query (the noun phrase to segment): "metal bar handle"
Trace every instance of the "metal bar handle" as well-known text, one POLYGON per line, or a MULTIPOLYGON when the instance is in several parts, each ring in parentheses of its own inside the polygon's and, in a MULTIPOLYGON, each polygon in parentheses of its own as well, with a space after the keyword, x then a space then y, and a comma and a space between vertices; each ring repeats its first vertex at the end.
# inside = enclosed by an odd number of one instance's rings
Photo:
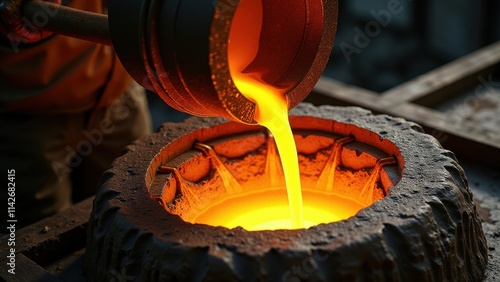
POLYGON ((112 43, 109 31, 108 16, 103 14, 89 12, 76 9, 61 5, 43 1, 28 1, 23 4, 22 10, 25 17, 34 25, 38 28, 48 31, 101 44, 112 46, 112 43))

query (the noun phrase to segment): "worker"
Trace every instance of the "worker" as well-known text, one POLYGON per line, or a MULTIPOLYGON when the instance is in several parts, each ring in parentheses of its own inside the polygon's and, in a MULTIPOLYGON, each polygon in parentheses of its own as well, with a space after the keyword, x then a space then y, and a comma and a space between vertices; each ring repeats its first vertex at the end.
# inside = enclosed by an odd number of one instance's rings
MULTIPOLYGON (((43 25, 57 10, 48 10, 43 13, 38 13, 34 19, 23 17, 21 10, 23 0, 0 0, 0 174, 9 189, 2 189, 0 200, 2 207, 6 207, 8 217, 19 228, 55 214, 92 195, 96 192, 101 174, 110 167, 113 159, 117 158, 125 147, 139 137, 151 131, 151 123, 144 90, 128 76, 111 47, 42 31, 43 25)), ((78 9, 105 14, 107 0, 63 0, 63 4, 78 9)), ((7 220, 3 220, 1 233, 6 233, 7 220)), ((59 4, 61 0, 48 0, 59 4)))

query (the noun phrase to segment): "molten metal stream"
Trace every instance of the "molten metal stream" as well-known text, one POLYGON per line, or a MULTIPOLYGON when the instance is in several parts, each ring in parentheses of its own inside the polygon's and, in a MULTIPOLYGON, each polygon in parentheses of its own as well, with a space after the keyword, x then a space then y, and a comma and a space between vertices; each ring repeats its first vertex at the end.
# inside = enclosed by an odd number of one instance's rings
MULTIPOLYGON (((277 89, 262 79, 262 73, 254 72, 248 73, 245 69, 255 58, 258 54, 259 48, 260 34, 262 26, 263 11, 262 2, 258 0, 241 0, 232 23, 228 53, 230 69, 233 80, 240 92, 248 99, 256 104, 255 120, 261 125, 269 129, 276 141, 283 168, 291 217, 291 226, 287 220, 274 221, 271 229, 276 229, 276 224, 285 229, 295 228, 304 228, 303 202, 296 146, 288 119, 288 102, 286 98, 286 89, 277 89)), ((272 213, 272 210, 266 210, 266 213, 272 213)))

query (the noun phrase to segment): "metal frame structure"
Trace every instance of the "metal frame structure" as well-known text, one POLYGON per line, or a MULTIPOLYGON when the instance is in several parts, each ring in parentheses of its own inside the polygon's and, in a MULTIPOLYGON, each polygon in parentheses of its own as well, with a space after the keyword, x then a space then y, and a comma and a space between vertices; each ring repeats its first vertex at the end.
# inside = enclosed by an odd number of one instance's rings
POLYGON ((359 106, 371 110, 376 113, 382 113, 407 119, 423 126, 426 132, 437 137, 446 137, 441 145, 457 154, 470 159, 478 163, 500 168, 500 128, 496 133, 476 122, 460 120, 432 108, 441 102, 460 94, 465 89, 469 89, 481 83, 481 78, 490 74, 500 65, 500 41, 422 75, 387 91, 383 93, 378 93, 354 86, 344 84, 331 78, 322 77, 306 100, 317 105, 325 104, 359 106))

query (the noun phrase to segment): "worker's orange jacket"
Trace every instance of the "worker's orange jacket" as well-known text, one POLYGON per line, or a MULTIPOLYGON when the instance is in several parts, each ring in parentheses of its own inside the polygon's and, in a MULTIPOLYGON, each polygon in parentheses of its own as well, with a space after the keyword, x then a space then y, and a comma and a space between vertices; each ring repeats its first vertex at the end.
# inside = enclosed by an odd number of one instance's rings
MULTIPOLYGON (((124 92, 131 79, 121 65, 111 47, 97 44, 64 36, 55 35, 38 43, 17 49, 4 43, 0 48, 0 112, 9 112, 39 114, 78 113, 97 108, 107 107, 120 95, 124 92)), ((102 13, 104 0, 72 0, 69 6, 83 10, 102 13)))

